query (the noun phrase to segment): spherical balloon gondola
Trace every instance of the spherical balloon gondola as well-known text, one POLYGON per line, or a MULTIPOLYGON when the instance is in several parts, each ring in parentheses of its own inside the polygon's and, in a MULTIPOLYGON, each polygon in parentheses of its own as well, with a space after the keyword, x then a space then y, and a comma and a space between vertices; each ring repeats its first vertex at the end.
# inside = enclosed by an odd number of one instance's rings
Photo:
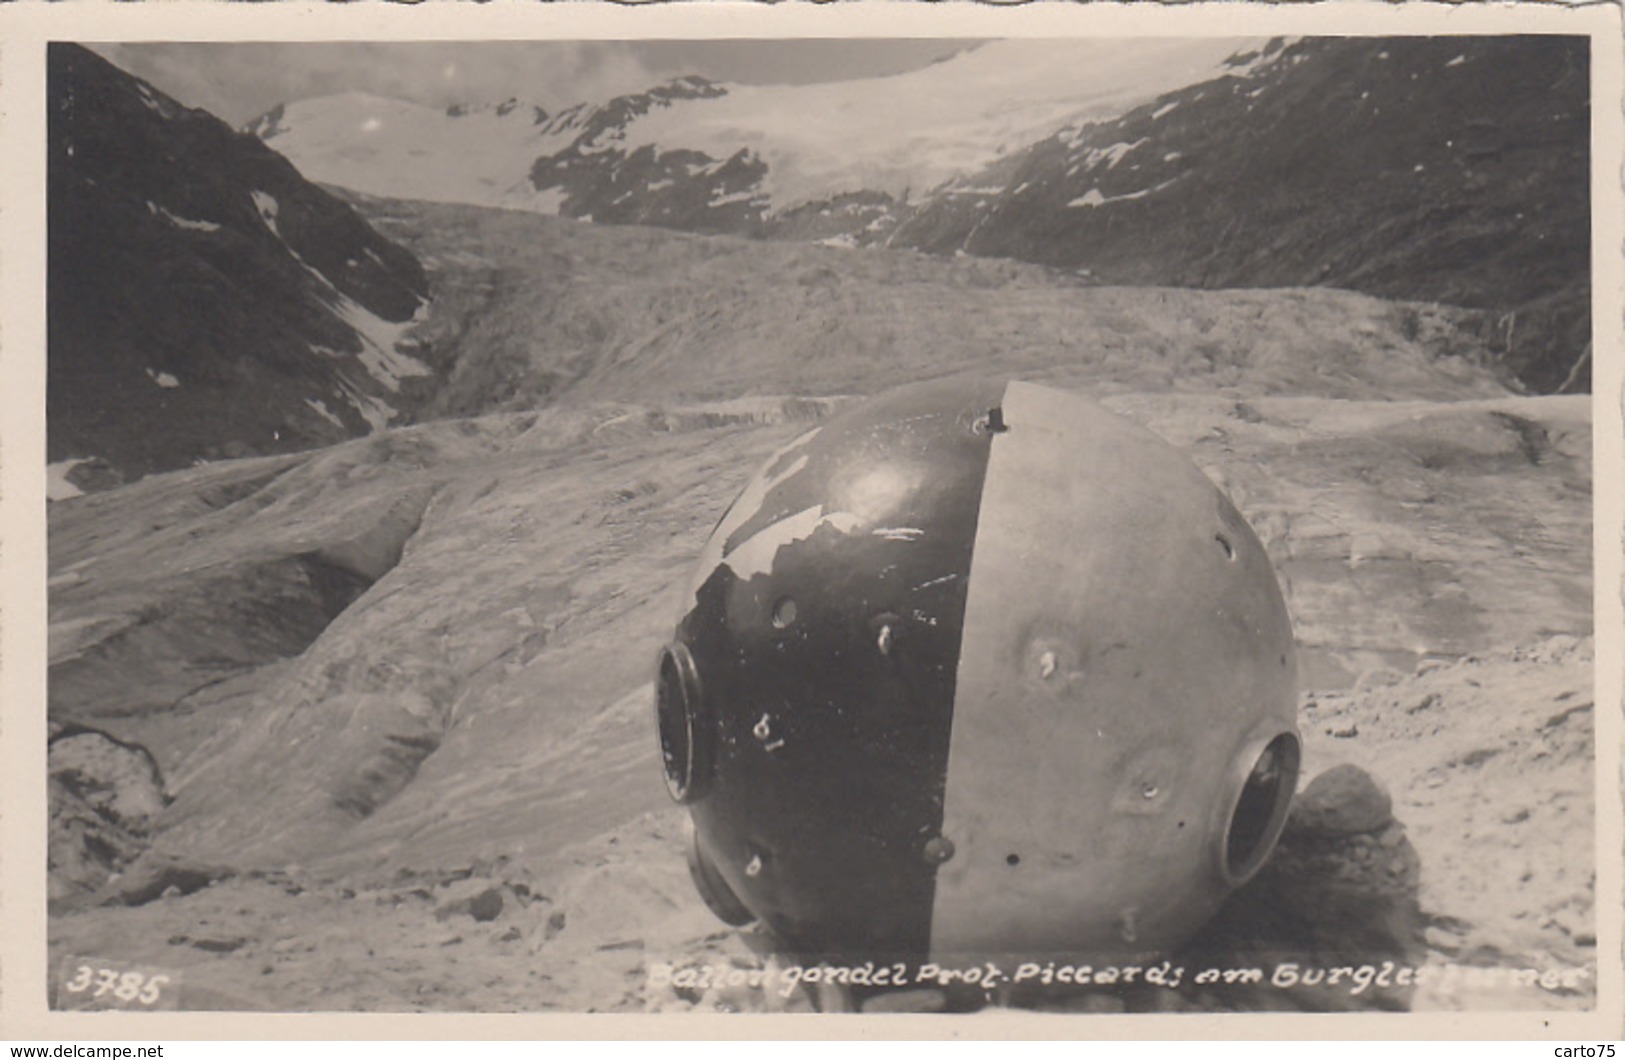
POLYGON ((951 962, 1137 958, 1167 952, 1186 942, 1267 859, 1283 827, 1297 778, 1296 665, 1290 621, 1268 556, 1237 510, 1184 456, 1150 432, 1084 398, 1024 382, 946 381, 903 388, 857 404, 774 453, 724 515, 705 546, 674 637, 658 656, 655 711, 667 787, 693 818, 691 869, 702 898, 728 924, 760 920, 795 950, 830 958, 951 962))

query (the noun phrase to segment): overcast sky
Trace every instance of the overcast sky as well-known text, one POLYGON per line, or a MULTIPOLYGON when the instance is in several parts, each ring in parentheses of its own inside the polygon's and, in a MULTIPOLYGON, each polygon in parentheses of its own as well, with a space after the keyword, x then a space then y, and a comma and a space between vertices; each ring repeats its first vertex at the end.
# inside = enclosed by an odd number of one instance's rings
POLYGON ((284 102, 354 90, 404 98, 436 106, 472 102, 497 102, 516 94, 550 109, 641 89, 681 74, 699 74, 715 80, 748 83, 800 83, 884 75, 916 69, 976 44, 968 40, 741 40, 592 42, 275 43, 94 44, 94 50, 187 105, 205 108, 237 126, 284 102))

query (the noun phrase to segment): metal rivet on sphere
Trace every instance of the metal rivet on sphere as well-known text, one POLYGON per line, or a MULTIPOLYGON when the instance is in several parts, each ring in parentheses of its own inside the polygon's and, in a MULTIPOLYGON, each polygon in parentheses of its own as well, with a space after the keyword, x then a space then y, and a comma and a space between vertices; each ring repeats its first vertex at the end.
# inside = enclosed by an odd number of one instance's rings
POLYGON ((786 629, 795 623, 798 612, 796 601, 790 597, 782 597, 775 603, 772 616, 772 624, 779 629, 786 629))

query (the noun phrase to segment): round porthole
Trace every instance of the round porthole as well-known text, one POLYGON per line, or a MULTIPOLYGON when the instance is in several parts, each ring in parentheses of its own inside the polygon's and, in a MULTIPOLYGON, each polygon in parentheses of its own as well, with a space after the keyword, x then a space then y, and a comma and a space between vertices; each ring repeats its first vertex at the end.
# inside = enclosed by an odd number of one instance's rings
POLYGON ((689 803, 700 797, 708 787, 712 762, 710 729, 704 724, 703 699, 698 676, 692 657, 682 644, 674 644, 662 650, 659 660, 656 687, 656 708, 660 746, 667 788, 672 798, 679 803, 689 803))
POLYGON ((1282 733, 1271 740, 1256 756, 1236 798, 1225 833, 1221 864, 1225 876, 1232 885, 1241 886, 1264 864, 1284 826, 1296 786, 1300 759, 1300 745, 1295 733, 1282 733))

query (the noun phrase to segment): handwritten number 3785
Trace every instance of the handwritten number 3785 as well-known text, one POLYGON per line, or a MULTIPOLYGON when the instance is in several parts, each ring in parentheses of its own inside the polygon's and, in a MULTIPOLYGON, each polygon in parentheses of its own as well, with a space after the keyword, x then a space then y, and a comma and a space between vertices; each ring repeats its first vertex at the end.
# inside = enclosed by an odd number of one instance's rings
POLYGON ((157 974, 147 978, 142 972, 132 971, 121 974, 117 970, 81 964, 77 967, 75 975, 64 987, 68 992, 81 993, 94 987, 90 997, 101 997, 109 993, 122 1002, 137 1002, 143 1005, 152 1005, 158 1001, 163 986, 169 982, 169 975, 157 974))

